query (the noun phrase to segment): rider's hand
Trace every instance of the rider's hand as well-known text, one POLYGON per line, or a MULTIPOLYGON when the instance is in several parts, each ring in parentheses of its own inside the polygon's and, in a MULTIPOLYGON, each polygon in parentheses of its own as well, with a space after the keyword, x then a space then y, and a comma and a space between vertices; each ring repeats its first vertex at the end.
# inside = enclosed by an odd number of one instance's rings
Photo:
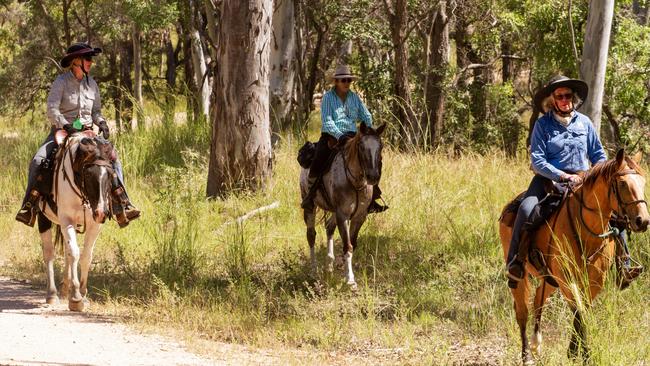
POLYGON ((561 177, 563 181, 572 183, 573 184, 578 184, 582 183, 582 179, 579 175, 575 174, 565 174, 561 177))
POLYGON ((71 123, 67 123, 69 124, 64 124, 62 128, 66 131, 68 135, 71 135, 77 132, 78 132, 72 125, 71 123))
POLYGON ((104 138, 108 140, 110 135, 109 129, 107 124, 105 120, 100 120, 99 124, 98 122, 98 127, 102 134, 104 138))
POLYGON ((347 134, 344 134, 338 138, 338 143, 336 144, 340 147, 345 146, 346 142, 354 136, 350 134, 345 133, 347 134))

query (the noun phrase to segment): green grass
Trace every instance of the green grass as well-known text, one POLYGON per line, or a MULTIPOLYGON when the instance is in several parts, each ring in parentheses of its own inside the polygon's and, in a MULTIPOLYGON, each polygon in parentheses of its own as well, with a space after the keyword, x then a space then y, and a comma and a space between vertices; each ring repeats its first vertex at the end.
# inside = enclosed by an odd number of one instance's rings
MULTIPOLYGON (((443 154, 402 153, 389 147, 385 150, 382 188, 390 210, 370 217, 362 230, 354 259, 359 290, 353 293, 344 284, 340 265, 331 276, 321 271, 314 277, 310 275, 305 230, 299 205, 297 151, 302 140, 291 135, 281 136, 275 155, 273 184, 264 192, 237 192, 222 200, 205 200, 210 130, 205 124, 161 126, 115 137, 132 199, 144 212, 143 217, 122 231, 112 222, 105 226, 98 241, 89 283, 91 299, 103 309, 117 312, 132 321, 184 329, 193 336, 265 347, 333 351, 368 356, 374 362, 421 364, 517 364, 520 344, 511 301, 502 272, 504 265, 497 233, 497 219, 503 205, 527 185, 532 175, 525 160, 511 160, 496 152, 485 155, 466 154, 452 159, 443 154), (232 223, 239 215, 279 200, 280 207, 251 218, 240 226, 232 223)), ((0 210, 0 259, 5 261, 3 273, 44 283, 38 233, 12 220, 23 194, 27 163, 47 131, 22 122, 0 121, 0 210), (6 136, 18 130, 18 136, 6 136)), ((596 365, 644 365, 650 358, 648 296, 650 280, 644 275, 629 289, 620 293, 610 282, 587 319, 596 365)), ((560 297, 554 295, 544 315, 544 352, 541 365, 567 364, 566 353, 570 331, 570 313, 560 297)), ((633 236, 632 249, 636 258, 649 265, 648 234, 633 236)), ((324 229, 319 226, 317 244, 319 264, 325 264, 324 229)), ((342 248, 338 239, 334 250, 340 257, 342 248)))

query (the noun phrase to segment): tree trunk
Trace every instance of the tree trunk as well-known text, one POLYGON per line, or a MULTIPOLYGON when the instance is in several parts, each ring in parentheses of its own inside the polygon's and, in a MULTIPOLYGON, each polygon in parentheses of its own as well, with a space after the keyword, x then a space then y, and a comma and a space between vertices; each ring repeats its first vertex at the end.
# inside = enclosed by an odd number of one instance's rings
POLYGON ((427 60, 428 60, 427 70, 428 74, 425 81, 425 90, 426 110, 425 119, 422 124, 423 130, 428 131, 428 142, 433 149, 440 144, 443 128, 445 105, 444 83, 450 57, 450 48, 448 19, 446 11, 446 1, 439 2, 437 11, 433 15, 428 40, 429 40, 427 60))
POLYGON ((72 0, 62 0, 63 10, 62 17, 63 15, 63 24, 65 41, 67 46, 71 45, 72 43, 72 39, 70 31, 69 14, 70 6, 72 2, 72 0))
POLYGON ((583 52, 580 72, 583 78, 589 87, 589 93, 583 105, 582 110, 592 121, 597 134, 600 134, 602 108, 609 43, 614 7, 614 0, 590 1, 585 34, 583 52))
POLYGON ((136 103, 136 119, 138 128, 143 128, 144 126, 143 106, 142 87, 142 65, 141 42, 141 33, 138 25, 135 21, 132 26, 133 55, 134 69, 134 96, 136 103))
POLYGON ((171 40, 170 34, 167 32, 165 35, 166 70, 165 76, 167 89, 165 96, 165 104, 163 108, 163 120, 167 123, 173 123, 174 119, 175 101, 176 77, 176 66, 177 64, 176 53, 171 40))
POLYGON ((127 130, 131 129, 133 106, 132 98, 133 88, 132 81, 130 73, 133 61, 132 46, 128 41, 121 42, 120 53, 120 93, 121 105, 120 112, 123 125, 127 130))
POLYGON ((198 102, 200 111, 203 118, 207 121, 209 115, 210 93, 209 84, 207 74, 207 67, 199 31, 194 28, 191 33, 191 40, 194 84, 196 85, 196 93, 195 97, 198 102))
MULTIPOLYGON (((109 66, 110 72, 113 77, 111 81, 112 86, 111 91, 111 96, 113 101, 115 113, 115 122, 117 131, 122 131, 121 110, 121 89, 119 86, 119 71, 117 61, 117 56, 118 52, 110 52, 108 54, 109 66)), ((113 49, 117 51, 117 42, 113 42, 113 49)))
POLYGON ((395 0, 394 9, 386 8, 390 21, 392 42, 394 50, 394 62, 395 66, 394 75, 394 84, 393 86, 395 99, 393 105, 393 112, 398 119, 403 133, 408 141, 412 144, 417 144, 420 135, 419 126, 416 122, 411 110, 412 105, 410 95, 410 91, 408 79, 409 68, 408 63, 408 45, 406 37, 408 16, 407 9, 408 0, 395 0))
POLYGON ((293 0, 277 0, 276 7, 273 17, 273 35, 271 43, 271 53, 270 57, 271 63, 270 74, 271 119, 280 127, 285 128, 289 126, 291 121, 291 113, 294 97, 294 81, 295 69, 293 61, 295 57, 295 20, 293 0))
POLYGON ((207 197, 222 196, 234 188, 259 189, 266 186, 271 175, 272 160, 269 113, 269 62, 273 5, 272 0, 252 0, 245 2, 237 0, 223 0, 219 33, 219 67, 214 85, 215 102, 212 108, 213 124, 207 187, 207 197))
POLYGON ((200 114, 205 122, 208 120, 210 100, 210 85, 207 73, 207 64, 201 35, 199 31, 200 27, 200 22, 198 18, 200 13, 197 5, 194 0, 189 0, 190 22, 190 28, 191 48, 193 72, 194 84, 196 85, 195 96, 197 101, 200 114))

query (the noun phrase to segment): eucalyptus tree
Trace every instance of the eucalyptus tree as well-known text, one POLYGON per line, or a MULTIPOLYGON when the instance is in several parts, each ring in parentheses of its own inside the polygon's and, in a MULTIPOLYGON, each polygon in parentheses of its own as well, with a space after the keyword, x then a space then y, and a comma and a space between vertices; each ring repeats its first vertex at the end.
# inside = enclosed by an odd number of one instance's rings
POLYGON ((212 136, 207 186, 207 196, 211 197, 222 196, 235 188, 258 189, 266 186, 271 176, 272 158, 270 135, 269 104, 269 63, 271 35, 271 20, 273 12, 272 0, 253 0, 246 2, 235 0, 224 0, 221 4, 221 15, 218 33, 218 61, 213 92, 212 117, 212 136))

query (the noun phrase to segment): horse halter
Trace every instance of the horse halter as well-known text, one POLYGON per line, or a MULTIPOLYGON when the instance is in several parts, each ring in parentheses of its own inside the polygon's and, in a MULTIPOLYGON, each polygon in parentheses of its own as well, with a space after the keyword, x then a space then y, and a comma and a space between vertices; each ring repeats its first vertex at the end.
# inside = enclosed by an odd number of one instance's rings
MULTIPOLYGON (((642 203, 647 204, 646 200, 642 199, 633 200, 626 203, 621 196, 616 177, 628 175, 639 174, 636 170, 632 169, 625 169, 625 170, 615 173, 613 177, 614 178, 611 183, 608 192, 608 200, 611 196, 612 190, 615 194, 615 195, 619 209, 623 211, 622 217, 626 218, 626 221, 630 221, 629 220, 626 210, 626 206, 642 203)), ((614 211, 618 216, 619 213, 620 212, 614 211)))

